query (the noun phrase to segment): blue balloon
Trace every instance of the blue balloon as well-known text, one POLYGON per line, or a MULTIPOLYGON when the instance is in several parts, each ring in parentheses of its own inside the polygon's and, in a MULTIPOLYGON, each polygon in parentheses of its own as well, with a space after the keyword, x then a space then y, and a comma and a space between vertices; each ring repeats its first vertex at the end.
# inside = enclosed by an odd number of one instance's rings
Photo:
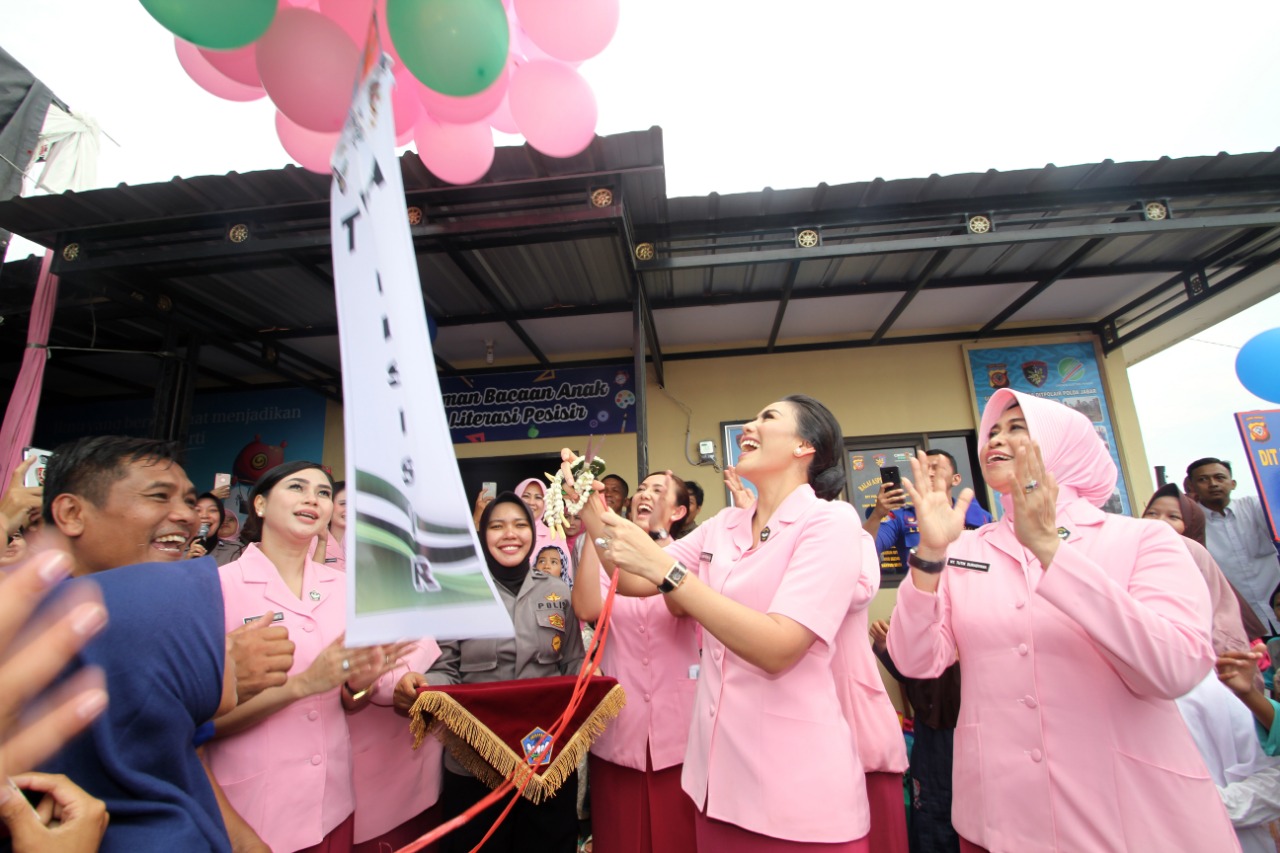
POLYGON ((1244 387, 1253 394, 1272 403, 1280 403, 1280 328, 1276 328, 1261 333, 1251 339, 1241 348, 1236 360, 1236 373, 1244 387))

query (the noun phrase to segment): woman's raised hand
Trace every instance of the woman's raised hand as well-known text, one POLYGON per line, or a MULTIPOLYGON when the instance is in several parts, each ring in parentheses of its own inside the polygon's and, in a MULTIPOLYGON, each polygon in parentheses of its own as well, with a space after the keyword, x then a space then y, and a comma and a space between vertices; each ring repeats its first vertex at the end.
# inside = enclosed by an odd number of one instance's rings
POLYGON ((610 511, 601 516, 604 527, 604 543, 602 547, 616 567, 657 584, 662 580, 671 563, 671 559, 647 532, 632 522, 610 511))
POLYGON ((724 471, 724 481, 733 499, 733 506, 744 509, 749 509, 755 502, 755 496, 744 484, 737 474, 735 466, 725 466, 724 471))
POLYGON ((929 471, 928 457, 923 450, 918 450, 916 456, 910 459, 912 478, 903 480, 903 485, 915 510, 920 536, 919 550, 923 559, 940 558, 950 544, 956 540, 964 529, 966 512, 973 497, 973 490, 965 488, 952 505, 947 484, 935 481, 929 471))
POLYGON ((1056 501, 1058 490, 1055 477, 1045 469, 1042 453, 1038 442, 1017 440, 1010 442, 1014 457, 1016 481, 1010 495, 1013 505, 1014 533, 1019 542, 1033 553, 1044 569, 1048 568, 1061 542, 1056 515, 1056 501))

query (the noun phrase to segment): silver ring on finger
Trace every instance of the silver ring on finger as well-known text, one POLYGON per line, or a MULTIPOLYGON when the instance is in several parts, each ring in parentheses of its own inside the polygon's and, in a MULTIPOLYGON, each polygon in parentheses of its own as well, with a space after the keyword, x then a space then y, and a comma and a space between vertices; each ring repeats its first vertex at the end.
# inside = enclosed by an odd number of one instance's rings
POLYGON ((1024 490, 1026 493, 1030 493, 1036 489, 1039 485, 1038 481, 1033 479, 1028 482, 1024 487, 1024 490))
POLYGON ((609 546, 609 540, 605 538, 601 537, 596 537, 593 541, 596 546, 607 550, 609 546))
POLYGON ((392 656, 388 654, 384 656, 384 662, 386 665, 390 665, 392 661, 392 656))
POLYGON ((350 669, 350 662, 348 658, 343 658, 341 665, 343 672, 348 672, 350 669))

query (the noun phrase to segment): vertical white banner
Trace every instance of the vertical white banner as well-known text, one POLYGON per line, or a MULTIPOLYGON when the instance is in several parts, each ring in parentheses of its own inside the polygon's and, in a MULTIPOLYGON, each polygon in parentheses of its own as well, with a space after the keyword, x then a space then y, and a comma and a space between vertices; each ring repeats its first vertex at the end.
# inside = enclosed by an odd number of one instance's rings
POLYGON ((331 236, 343 378, 349 523, 346 537, 348 586, 347 643, 357 645, 428 636, 451 639, 513 635, 512 623, 487 574, 451 442, 432 353, 399 164, 395 155, 390 60, 382 55, 367 66, 333 157, 331 236))

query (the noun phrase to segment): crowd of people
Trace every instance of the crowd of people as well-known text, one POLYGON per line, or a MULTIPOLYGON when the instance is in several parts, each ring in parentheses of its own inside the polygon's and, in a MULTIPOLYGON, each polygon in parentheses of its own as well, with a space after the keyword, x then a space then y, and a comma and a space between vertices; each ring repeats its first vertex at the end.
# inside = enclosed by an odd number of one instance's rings
MULTIPOLYGON (((346 488, 315 461, 287 461, 258 479, 242 529, 217 493, 198 494, 170 443, 110 436, 79 439, 53 452, 42 489, 26 487, 20 467, 0 501, 9 538, 0 585, 0 812, 12 851, 391 851, 474 809, 490 790, 468 764, 430 739, 415 751, 406 718, 422 689, 579 674, 592 631, 617 585, 600 670, 623 685, 628 702, 567 781, 539 802, 520 798, 481 850, 631 853, 710 851, 1258 851, 1275 849, 1270 823, 1280 818, 1280 729, 1266 640, 1280 632, 1280 566, 1275 539, 1256 498, 1234 498, 1231 463, 1212 457, 1193 461, 1182 486, 1162 486, 1139 519, 1103 513, 1118 476, 1107 449, 1085 416, 1055 402, 1003 389, 986 405, 978 432, 978 466, 1001 502, 999 521, 976 503, 948 452, 920 451, 900 484, 885 484, 865 519, 841 495, 847 483, 844 441, 837 419, 817 400, 798 394, 768 404, 743 428, 738 465, 724 472, 734 505, 699 523, 703 488, 666 470, 647 475, 635 488, 613 473, 593 483, 576 513, 561 540, 544 519, 549 486, 537 478, 476 498, 474 518, 487 573, 516 630, 510 639, 429 637, 360 648, 346 644, 346 488), (878 553, 892 549, 906 567, 889 620, 868 618, 882 579, 878 553)), ((477 847, 504 808, 484 809, 428 849, 465 852, 477 847)))

